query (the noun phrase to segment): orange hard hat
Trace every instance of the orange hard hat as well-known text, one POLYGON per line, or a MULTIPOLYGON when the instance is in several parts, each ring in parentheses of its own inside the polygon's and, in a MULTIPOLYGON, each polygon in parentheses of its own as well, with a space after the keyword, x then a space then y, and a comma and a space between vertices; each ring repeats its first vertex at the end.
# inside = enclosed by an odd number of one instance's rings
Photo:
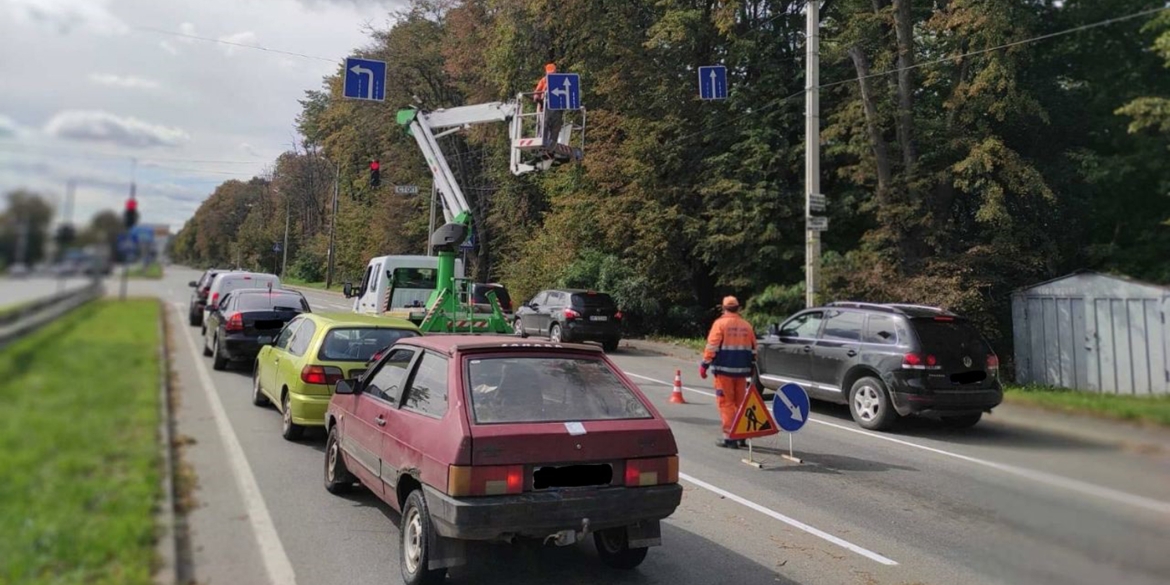
POLYGON ((555 64, 551 63, 546 63, 545 68, 546 73, 554 73, 556 72, 556 68, 555 64))
POLYGON ((739 303, 738 299, 734 296, 727 296, 723 298, 722 305, 724 307, 739 307, 739 303))

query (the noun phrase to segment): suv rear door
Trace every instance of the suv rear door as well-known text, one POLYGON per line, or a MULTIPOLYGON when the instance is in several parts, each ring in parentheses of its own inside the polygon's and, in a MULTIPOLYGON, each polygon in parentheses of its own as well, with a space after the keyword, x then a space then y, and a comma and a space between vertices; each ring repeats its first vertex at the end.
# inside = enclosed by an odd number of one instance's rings
POLYGON ((811 371, 812 381, 818 385, 817 390, 831 392, 838 394, 842 392, 841 382, 858 355, 866 316, 864 312, 844 310, 829 310, 818 340, 813 349, 811 371))
POLYGON ((937 389, 958 389, 985 388, 994 386, 995 378, 988 370, 988 358, 992 354, 991 349, 974 326, 964 318, 945 315, 931 317, 915 318, 910 320, 919 343, 917 348, 928 365, 932 355, 937 365, 938 370, 928 370, 926 382, 929 387, 937 389))
POLYGON ((570 306, 581 315, 581 320, 587 324, 590 329, 611 329, 616 323, 617 308, 611 296, 605 293, 587 292, 585 293, 571 293, 570 298, 570 306))

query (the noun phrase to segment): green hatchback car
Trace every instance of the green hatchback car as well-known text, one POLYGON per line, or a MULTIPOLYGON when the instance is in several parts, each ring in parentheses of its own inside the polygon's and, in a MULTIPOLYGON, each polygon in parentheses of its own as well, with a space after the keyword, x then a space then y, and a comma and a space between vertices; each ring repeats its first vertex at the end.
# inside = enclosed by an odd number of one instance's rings
POLYGON ((302 436, 306 427, 322 427, 333 389, 339 380, 359 377, 375 354, 401 338, 421 335, 418 328, 405 319, 348 313, 304 313, 291 320, 274 339, 261 341, 267 343, 258 352, 253 374, 253 403, 259 407, 275 403, 283 417, 282 434, 286 440, 297 440, 302 436))

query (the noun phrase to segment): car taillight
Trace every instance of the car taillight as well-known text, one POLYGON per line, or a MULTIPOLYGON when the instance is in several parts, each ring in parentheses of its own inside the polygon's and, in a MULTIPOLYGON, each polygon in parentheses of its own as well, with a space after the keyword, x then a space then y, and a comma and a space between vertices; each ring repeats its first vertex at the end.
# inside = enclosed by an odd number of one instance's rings
POLYGON ((565 320, 572 320, 580 317, 582 315, 573 309, 564 309, 564 316, 565 320))
POLYGON ((638 487, 678 483, 678 456, 670 456, 660 458, 632 459, 626 461, 625 476, 625 486, 630 487, 638 487))
POLYGON ((988 354, 986 361, 986 370, 993 375, 998 376, 999 364, 999 360, 997 355, 993 354, 988 354))
POLYGON ((617 311, 614 315, 614 319, 617 320, 621 320, 623 319, 623 315, 621 311, 617 311))
POLYGON ((218 292, 212 295, 210 304, 215 305, 220 295, 218 292))
POLYGON ((302 369, 301 376, 302 381, 309 384, 318 384, 332 386, 343 379, 343 373, 339 368, 330 366, 326 367, 311 365, 307 365, 302 369))
POLYGON ((203 286, 202 292, 204 295, 208 294, 210 290, 210 286, 205 286, 204 288, 203 286))
POLYGON ((517 494, 523 493, 523 482, 524 469, 523 465, 499 466, 463 466, 449 465, 447 494, 454 497, 517 494))
POLYGON ((908 353, 904 355, 902 367, 906 369, 916 369, 921 370, 934 369, 938 369, 937 358, 933 355, 927 355, 924 357, 917 353, 908 353))
POLYGON ((244 327, 241 313, 238 312, 231 315, 225 324, 225 331, 231 332, 234 331, 242 331, 244 327))

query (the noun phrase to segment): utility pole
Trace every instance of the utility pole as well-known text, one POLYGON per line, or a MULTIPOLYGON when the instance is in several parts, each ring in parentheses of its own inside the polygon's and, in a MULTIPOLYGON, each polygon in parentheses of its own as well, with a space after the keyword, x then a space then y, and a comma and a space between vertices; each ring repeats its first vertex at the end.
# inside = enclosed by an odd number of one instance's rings
POLYGON ((819 105, 819 0, 812 0, 806 3, 806 149, 805 174, 806 260, 806 306, 811 307, 816 305, 821 253, 821 239, 819 229, 814 230, 810 220, 813 211, 812 199, 820 193, 819 105))
MULTIPOLYGON (((430 205, 429 226, 428 234, 432 234, 435 232, 437 188, 433 183, 430 205)), ((427 256, 434 256, 434 250, 430 235, 428 235, 427 240, 427 256)))
POLYGON ((282 249, 283 255, 280 274, 280 278, 285 278, 288 253, 288 246, 291 210, 291 203, 286 196, 285 200, 286 206, 286 219, 282 249))
POLYGON ((334 249, 337 218, 339 202, 339 187, 340 163, 335 163, 335 179, 329 237, 327 261, 326 290, 331 287, 333 278, 335 262, 335 253, 334 249))

